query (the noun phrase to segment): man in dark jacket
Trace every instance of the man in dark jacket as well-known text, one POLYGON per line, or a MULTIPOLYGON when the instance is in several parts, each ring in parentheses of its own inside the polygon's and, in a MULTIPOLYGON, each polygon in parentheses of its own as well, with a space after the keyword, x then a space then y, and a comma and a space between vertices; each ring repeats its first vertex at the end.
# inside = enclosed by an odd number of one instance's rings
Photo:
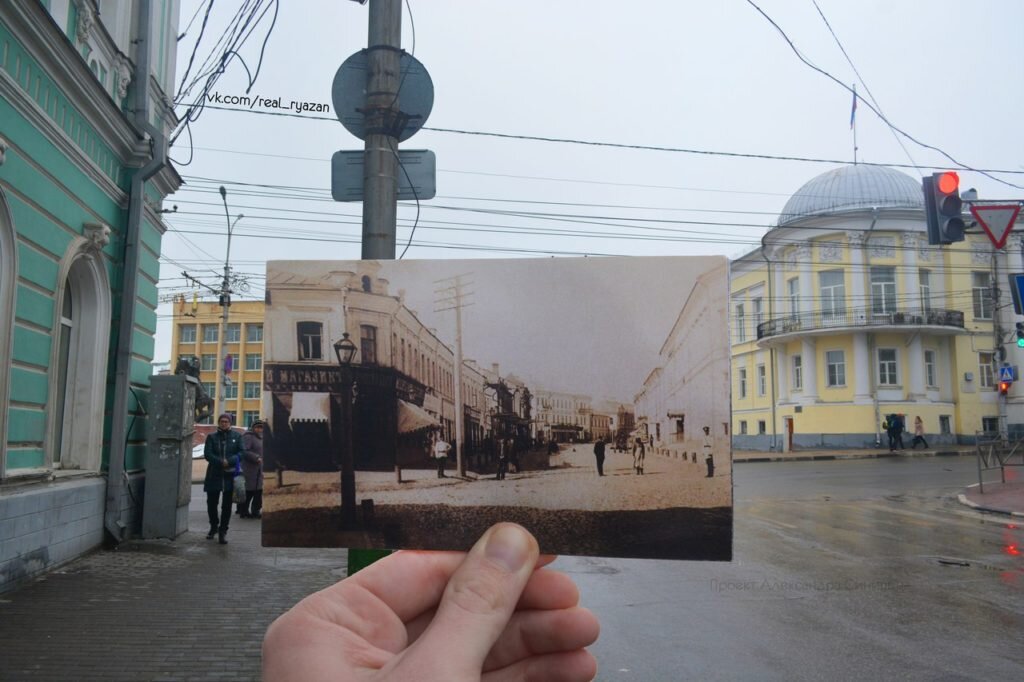
POLYGON ((599 476, 604 476, 603 468, 605 457, 605 443, 603 439, 598 439, 594 446, 594 454, 596 459, 597 469, 599 476))
POLYGON ((222 414, 218 419, 218 430, 207 436, 203 453, 208 465, 204 481, 204 491, 207 495, 207 505, 210 529, 206 539, 212 539, 215 534, 219 534, 219 544, 227 544, 226 535, 228 530, 232 507, 233 479, 240 470, 240 461, 242 449, 241 435, 231 429, 231 417, 227 414, 222 414), (218 520, 218 499, 221 495, 220 515, 218 520))

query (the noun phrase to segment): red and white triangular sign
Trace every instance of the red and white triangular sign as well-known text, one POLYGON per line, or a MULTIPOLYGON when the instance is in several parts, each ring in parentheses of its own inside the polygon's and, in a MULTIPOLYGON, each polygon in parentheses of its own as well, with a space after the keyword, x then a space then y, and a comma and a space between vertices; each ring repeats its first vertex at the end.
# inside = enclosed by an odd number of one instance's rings
POLYGON ((1020 204, 987 205, 972 203, 970 207, 970 212, 986 232, 997 249, 1003 248, 1011 231, 1021 207, 1020 204))

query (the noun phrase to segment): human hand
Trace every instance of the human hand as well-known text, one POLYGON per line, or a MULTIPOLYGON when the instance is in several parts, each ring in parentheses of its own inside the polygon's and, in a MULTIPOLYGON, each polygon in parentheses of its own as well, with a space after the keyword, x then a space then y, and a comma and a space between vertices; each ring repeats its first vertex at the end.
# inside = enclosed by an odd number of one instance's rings
POLYGON ((263 645, 263 679, 268 682, 334 680, 413 680, 455 682, 484 679, 490 682, 538 679, 569 682, 593 680, 597 662, 584 648, 597 640, 599 625, 594 614, 578 605, 579 591, 568 576, 542 567, 554 558, 539 558, 536 539, 518 525, 504 523, 491 527, 468 553, 400 551, 383 559, 331 587, 311 595, 276 620, 268 629, 263 645))

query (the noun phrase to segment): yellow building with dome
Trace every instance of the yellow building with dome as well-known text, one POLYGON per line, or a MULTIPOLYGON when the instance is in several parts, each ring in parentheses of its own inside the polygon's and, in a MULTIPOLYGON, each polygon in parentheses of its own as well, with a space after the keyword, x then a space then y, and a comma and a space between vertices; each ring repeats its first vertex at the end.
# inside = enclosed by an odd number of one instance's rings
MULTIPOLYGON (((979 432, 1000 430, 1000 411, 1008 410, 1011 431, 1024 423, 1024 393, 1016 383, 1007 400, 998 394, 999 347, 1016 322, 1011 305, 994 306, 993 282, 1005 289, 1007 272, 1024 272, 1019 238, 1014 234, 1004 252, 996 252, 984 234, 968 234, 967 241, 943 247, 928 245, 920 180, 882 166, 850 165, 829 171, 810 180, 789 199, 773 228, 762 238, 762 246, 734 261, 731 267, 732 430, 734 448, 783 451, 817 448, 868 448, 887 442, 880 425, 887 414, 901 413, 911 434, 915 417, 921 416, 929 446, 973 442, 979 432)), ((1008 364, 1024 364, 1015 344, 1006 345, 1008 364)))

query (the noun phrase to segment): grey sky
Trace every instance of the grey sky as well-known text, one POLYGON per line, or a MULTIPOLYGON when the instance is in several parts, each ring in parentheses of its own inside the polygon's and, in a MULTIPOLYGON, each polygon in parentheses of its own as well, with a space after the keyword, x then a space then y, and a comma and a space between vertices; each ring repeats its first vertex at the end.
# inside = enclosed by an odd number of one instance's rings
MULTIPOLYGON (((433 76, 436 103, 426 126, 680 148, 851 160, 850 94, 800 62, 773 27, 745 1, 624 3, 607 0, 484 2, 465 0, 410 0, 416 31, 415 53, 433 76)), ((421 131, 402 147, 432 149, 438 157, 438 198, 422 204, 415 239, 449 247, 412 246, 409 258, 516 257, 524 250, 627 255, 725 254, 734 257, 754 246, 792 192, 835 165, 579 146, 421 131), (493 215, 450 208, 569 214, 556 217, 493 215)), ((910 2, 817 0, 887 117, 918 138, 978 168, 1020 170, 1024 149, 1017 119, 1022 108, 1024 48, 1015 31, 1024 21, 1024 3, 1010 0, 910 2)), ((161 294, 179 292, 181 265, 214 281, 225 252, 225 219, 216 186, 226 181, 302 187, 316 191, 262 189, 256 197, 228 184, 231 214, 244 213, 231 248, 235 267, 253 276, 253 295, 261 296, 263 263, 266 259, 358 258, 361 206, 329 201, 329 158, 334 151, 362 147, 339 123, 208 109, 191 127, 194 161, 179 168, 188 185, 167 202, 179 204, 163 246, 161 294), (326 235, 345 244, 278 239, 326 235), (289 198, 302 193, 318 200, 289 198)), ((342 60, 366 45, 367 7, 339 0, 284 0, 252 95, 329 104, 331 79, 342 60)), ((757 3, 784 29, 807 58, 849 85, 857 80, 810 0, 764 0, 757 3)), ((856 116, 860 160, 911 164, 890 131, 861 102, 856 116)), ((1017 198, 1024 192, 963 170, 963 185, 977 187, 982 198, 1017 198)), ((236 7, 215 2, 198 59, 204 58, 236 7)), ((222 95, 243 95, 246 71, 235 62, 214 89, 222 95)), ((915 164, 952 167, 936 153, 904 141, 915 164)), ((156 359, 169 358, 169 306, 162 307, 156 359)), ((199 20, 179 44, 179 80, 198 33, 199 20)), ((255 67, 265 23, 242 50, 250 70, 255 67)), ((407 239, 416 208, 400 207, 399 252, 407 239)), ((187 132, 171 152, 176 161, 189 159, 187 132)), ((187 25, 200 0, 183 0, 181 26, 187 25)), ((413 49, 409 15, 404 9, 404 49, 413 49)), ((1012 182, 1024 185, 1024 176, 1003 175, 1012 182)))

